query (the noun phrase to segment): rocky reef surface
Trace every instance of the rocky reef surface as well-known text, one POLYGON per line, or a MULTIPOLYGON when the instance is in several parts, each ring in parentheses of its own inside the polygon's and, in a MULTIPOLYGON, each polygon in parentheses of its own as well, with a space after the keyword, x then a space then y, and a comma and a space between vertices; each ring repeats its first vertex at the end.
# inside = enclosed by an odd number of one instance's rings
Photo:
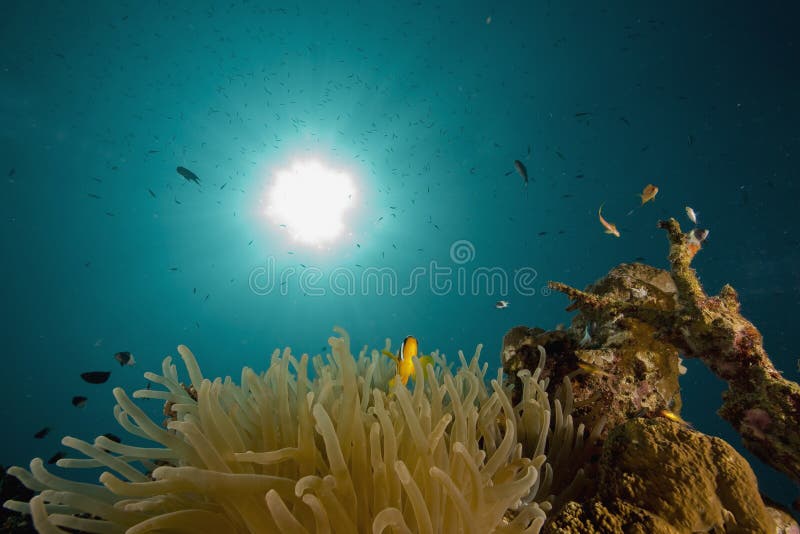
POLYGON ((549 359, 543 378, 549 379, 548 392, 557 396, 562 383, 569 379, 573 393, 574 419, 589 429, 605 425, 597 436, 596 453, 585 462, 588 484, 581 495, 559 504, 547 521, 543 532, 577 533, 608 532, 731 532, 800 534, 797 523, 786 512, 761 500, 756 479, 747 461, 723 440, 694 431, 679 415, 681 406, 679 378, 682 369, 680 357, 699 359, 729 385, 719 412, 741 434, 745 448, 794 480, 800 483, 800 385, 784 379, 765 353, 759 331, 741 315, 735 289, 725 285, 718 296, 707 296, 690 264, 698 249, 673 218, 659 223, 670 239, 670 272, 641 264, 622 264, 583 291, 555 281, 549 285, 572 299, 568 310, 578 312, 567 330, 546 331, 540 328, 515 327, 504 336, 501 358, 507 381, 516 381, 518 371, 535 367, 538 344, 545 348, 549 359))

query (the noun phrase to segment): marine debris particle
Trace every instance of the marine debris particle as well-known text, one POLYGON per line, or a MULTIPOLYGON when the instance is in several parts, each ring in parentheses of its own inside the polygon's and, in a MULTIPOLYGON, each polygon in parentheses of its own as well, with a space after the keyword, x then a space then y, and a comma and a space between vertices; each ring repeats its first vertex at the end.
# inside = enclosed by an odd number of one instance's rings
POLYGON ((101 384, 106 382, 109 378, 111 373, 106 371, 93 371, 91 372, 87 372, 81 373, 81 378, 85 381, 91 384, 101 384))
POLYGON ((774 366, 763 347, 761 335, 754 325, 742 317, 737 292, 728 284, 715 297, 706 294, 690 264, 694 254, 690 233, 683 233, 675 218, 659 222, 659 227, 666 231, 670 244, 669 258, 672 276, 677 290, 676 297, 671 304, 642 306, 639 302, 616 299, 576 289, 562 283, 550 282, 550 287, 567 295, 573 302, 569 310, 593 311, 597 310, 641 321, 654 329, 654 335, 663 342, 672 344, 687 358, 698 358, 713 372, 729 384, 718 414, 730 423, 742 437, 744 446, 763 461, 800 483, 800 385, 785 379, 774 366))

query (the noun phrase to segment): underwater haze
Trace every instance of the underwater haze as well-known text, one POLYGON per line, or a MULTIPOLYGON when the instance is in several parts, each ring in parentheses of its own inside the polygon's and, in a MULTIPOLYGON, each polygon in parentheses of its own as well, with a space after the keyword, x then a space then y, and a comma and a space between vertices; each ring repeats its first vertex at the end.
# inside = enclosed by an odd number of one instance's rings
MULTIPOLYGON (((798 380, 795 314, 800 298, 797 208, 800 147, 800 52, 796 27, 800 9, 794 2, 615 2, 608 6, 584 2, 31 2, 0 4, 0 196, 2 212, 2 364, 0 465, 27 465, 31 457, 50 458, 63 448, 59 438, 67 434, 86 439, 117 430, 111 388, 142 389, 145 370, 157 370, 179 343, 191 347, 207 376, 240 376, 243 365, 264 370, 274 349, 290 346, 296 354, 325 352, 334 325, 347 329, 355 347, 383 348, 387 337, 395 350, 406 335, 416 336, 423 353, 438 349, 453 358, 484 343, 483 358, 496 376, 503 335, 516 324, 551 329, 570 322, 567 298, 546 288, 549 279, 584 288, 620 263, 638 261, 667 269, 667 240, 656 221, 674 216, 691 229, 684 207, 692 206, 710 237, 693 263, 709 294, 728 282, 739 292, 743 314, 761 330, 770 357, 788 379, 798 380), (659 186, 657 197, 642 206, 639 196, 647 184, 659 186), (602 204, 602 218, 617 225, 620 238, 605 233, 597 214, 602 204), (88 383, 82 372, 111 371, 104 383, 88 383), (130 351, 136 365, 122 365, 114 355, 130 351)), ((716 415, 725 385, 696 361, 685 361, 689 372, 681 377, 683 416, 699 430, 726 439, 752 463, 763 493, 786 505, 798 495, 796 486, 742 449, 740 436, 716 415)))

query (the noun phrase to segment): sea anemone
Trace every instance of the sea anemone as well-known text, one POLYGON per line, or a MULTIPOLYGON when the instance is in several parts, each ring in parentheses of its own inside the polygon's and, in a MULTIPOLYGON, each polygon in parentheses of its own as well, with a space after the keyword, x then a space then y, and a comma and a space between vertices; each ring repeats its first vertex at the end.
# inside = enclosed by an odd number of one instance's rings
POLYGON ((479 366, 480 346, 469 363, 461 352, 456 367, 434 352, 434 364, 421 368, 420 360, 414 359, 417 380, 410 389, 400 384, 389 388, 395 364, 375 350, 352 356, 346 332, 336 329, 340 336, 330 338, 331 354, 312 358, 313 374, 308 372, 309 355, 295 358, 288 349, 273 352, 268 370, 260 375, 244 367, 239 386, 230 379, 204 379, 194 356, 185 345, 177 348, 190 378, 190 387, 181 383, 171 357, 164 358, 161 375, 145 373, 146 379, 164 388, 134 391, 133 398, 163 400, 169 417, 165 429, 154 421, 120 388, 114 389, 116 419, 127 432, 155 444, 144 448, 98 436, 93 444, 68 436, 61 441, 88 458, 58 460, 58 467, 103 468, 98 484, 75 482, 48 473, 39 457, 31 461, 30 471, 15 466, 8 471, 39 494, 28 503, 7 501, 5 507, 31 515, 39 533, 62 533, 61 527, 94 533, 171 531, 193 533, 348 532, 538 532, 555 499, 553 488, 575 487, 581 479, 574 461, 585 450, 583 428, 572 428, 569 381, 562 390, 563 401, 547 399, 547 380, 539 379, 545 357, 542 347, 537 370, 520 372, 524 392, 518 405, 512 407, 510 390, 504 389, 501 372, 486 385, 487 364, 479 366))

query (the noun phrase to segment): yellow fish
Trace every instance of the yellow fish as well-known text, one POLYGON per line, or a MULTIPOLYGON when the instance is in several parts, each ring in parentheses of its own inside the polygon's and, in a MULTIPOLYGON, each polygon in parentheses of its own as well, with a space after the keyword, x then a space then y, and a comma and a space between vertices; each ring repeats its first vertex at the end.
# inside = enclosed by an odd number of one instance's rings
POLYGON ((613 235, 620 238, 620 234, 616 227, 614 223, 610 223, 603 218, 601 213, 603 204, 601 205, 598 211, 599 220, 605 229, 605 233, 613 235))
POLYGON ((665 418, 689 428, 693 428, 691 424, 672 411, 667 409, 661 409, 654 412, 657 416, 665 418))
POLYGON ((649 201, 653 200, 656 196, 659 190, 659 188, 653 184, 649 184, 644 187, 642 194, 638 195, 641 197, 641 205, 643 205, 649 201))
MULTIPOLYGON (((402 342, 397 355, 393 354, 385 349, 381 352, 396 362, 397 366, 397 375, 403 385, 406 385, 409 377, 415 378, 415 369, 413 363, 413 357, 419 357, 423 367, 427 364, 433 365, 433 360, 431 356, 425 355, 418 356, 418 342, 416 338, 412 336, 407 336, 402 342)), ((390 387, 394 385, 395 379, 393 379, 389 382, 390 387)))

